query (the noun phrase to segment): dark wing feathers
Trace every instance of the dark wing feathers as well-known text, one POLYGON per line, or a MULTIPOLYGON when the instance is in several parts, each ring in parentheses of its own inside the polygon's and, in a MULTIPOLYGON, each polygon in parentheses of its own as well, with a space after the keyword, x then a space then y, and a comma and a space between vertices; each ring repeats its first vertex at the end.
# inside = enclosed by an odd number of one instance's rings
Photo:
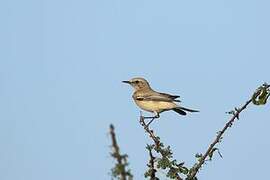
POLYGON ((176 95, 172 95, 165 93, 158 93, 163 95, 169 97, 173 99, 179 98, 181 96, 176 95))
POLYGON ((172 95, 165 93, 158 93, 165 96, 171 99, 176 102, 182 102, 179 100, 175 100, 181 96, 176 95, 172 95))
POLYGON ((170 102, 173 100, 169 98, 164 96, 156 95, 146 95, 144 96, 138 96, 137 95, 136 100, 143 101, 141 100, 148 101, 161 101, 170 102))
POLYGON ((180 100, 175 100, 181 96, 166 94, 167 93, 151 92, 151 93, 141 94, 135 97, 136 99, 137 100, 142 101, 140 100, 153 101, 161 101, 170 102, 174 101, 176 102, 180 102, 180 100))

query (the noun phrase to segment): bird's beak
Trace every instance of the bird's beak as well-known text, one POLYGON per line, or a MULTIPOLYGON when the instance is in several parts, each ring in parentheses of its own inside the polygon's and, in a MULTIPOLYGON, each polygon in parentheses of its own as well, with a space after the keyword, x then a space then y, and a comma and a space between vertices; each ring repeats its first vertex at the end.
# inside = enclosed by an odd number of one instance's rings
POLYGON ((121 81, 124 83, 130 84, 130 81, 121 81))

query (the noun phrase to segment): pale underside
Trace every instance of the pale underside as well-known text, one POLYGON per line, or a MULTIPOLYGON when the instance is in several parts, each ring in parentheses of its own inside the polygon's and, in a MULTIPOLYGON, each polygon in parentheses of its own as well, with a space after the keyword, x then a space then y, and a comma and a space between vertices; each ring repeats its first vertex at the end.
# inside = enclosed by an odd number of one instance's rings
POLYGON ((174 102, 158 101, 143 101, 135 100, 135 103, 142 109, 149 112, 155 112, 160 113, 164 111, 170 110, 176 107, 178 107, 174 102))

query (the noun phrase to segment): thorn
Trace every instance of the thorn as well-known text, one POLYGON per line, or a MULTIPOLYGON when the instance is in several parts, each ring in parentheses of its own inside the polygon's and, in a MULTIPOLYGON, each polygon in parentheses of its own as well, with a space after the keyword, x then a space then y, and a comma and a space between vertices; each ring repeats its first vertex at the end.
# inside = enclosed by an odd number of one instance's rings
POLYGON ((239 113, 240 115, 239 111, 240 112, 238 108, 235 107, 235 112, 237 112, 233 115, 236 115, 237 120, 239 120, 239 113))

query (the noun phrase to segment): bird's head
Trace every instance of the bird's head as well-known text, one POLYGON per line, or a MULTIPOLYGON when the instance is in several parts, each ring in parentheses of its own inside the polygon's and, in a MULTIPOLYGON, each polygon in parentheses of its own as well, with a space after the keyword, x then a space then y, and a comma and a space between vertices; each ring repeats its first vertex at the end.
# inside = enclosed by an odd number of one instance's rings
POLYGON ((135 90, 148 89, 150 89, 150 86, 148 82, 143 78, 137 77, 135 78, 130 79, 132 80, 126 81, 121 81, 124 83, 130 84, 135 90))

